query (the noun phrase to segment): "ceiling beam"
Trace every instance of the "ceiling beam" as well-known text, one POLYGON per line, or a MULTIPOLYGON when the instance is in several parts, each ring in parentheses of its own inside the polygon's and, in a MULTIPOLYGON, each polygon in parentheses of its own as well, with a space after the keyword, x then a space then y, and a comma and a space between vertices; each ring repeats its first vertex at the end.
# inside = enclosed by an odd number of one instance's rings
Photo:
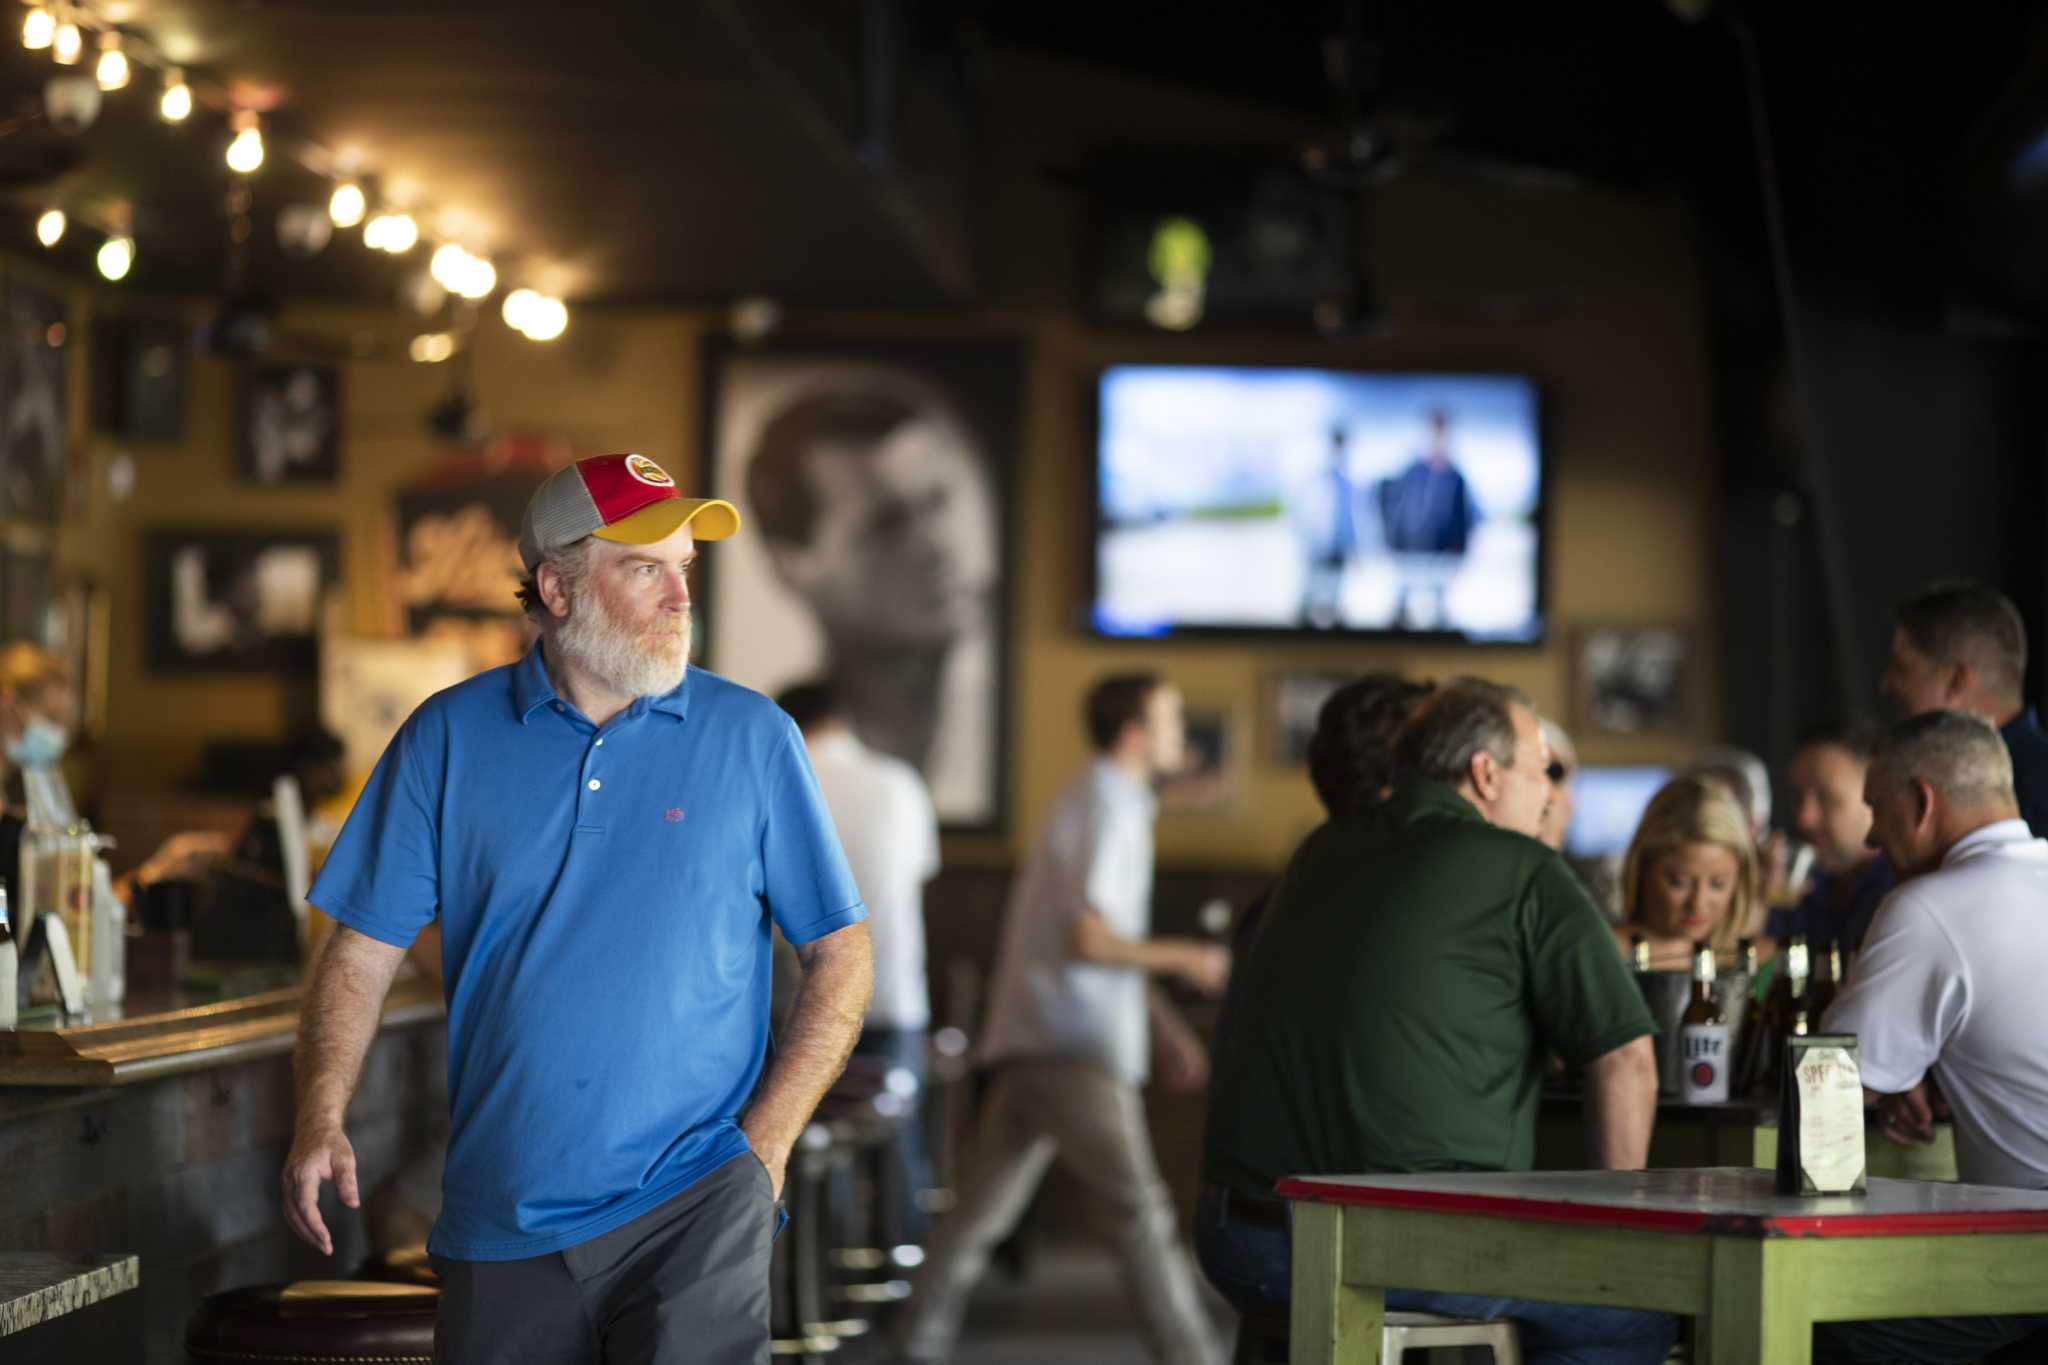
MULTIPOLYGON (((877 140, 885 131, 876 125, 875 95, 841 57, 836 57, 818 33, 783 0, 704 0, 705 11, 723 24, 776 96, 775 101, 836 167, 862 189, 870 203, 899 234, 921 267, 953 303, 970 304, 980 296, 977 273, 960 218, 945 212, 916 186, 892 139, 877 140)), ((960 184, 968 166, 924 169, 941 183, 960 184)), ((901 61, 890 61, 887 69, 899 80, 902 74, 901 61)))

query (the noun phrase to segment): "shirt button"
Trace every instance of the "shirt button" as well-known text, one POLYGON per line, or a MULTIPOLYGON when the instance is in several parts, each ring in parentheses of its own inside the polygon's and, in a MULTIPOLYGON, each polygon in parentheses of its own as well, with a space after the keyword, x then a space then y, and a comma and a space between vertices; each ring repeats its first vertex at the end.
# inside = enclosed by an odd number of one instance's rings
POLYGON ((605 742, 603 738, 599 738, 595 740, 595 747, 602 747, 605 742))
POLYGON ((601 788, 601 781, 592 777, 587 784, 589 790, 596 791, 601 788))

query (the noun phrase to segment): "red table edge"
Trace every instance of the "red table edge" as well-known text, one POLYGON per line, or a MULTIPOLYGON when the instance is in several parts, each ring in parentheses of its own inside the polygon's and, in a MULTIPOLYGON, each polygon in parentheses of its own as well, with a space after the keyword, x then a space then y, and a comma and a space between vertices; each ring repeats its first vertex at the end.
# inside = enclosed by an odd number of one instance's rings
POLYGON ((1275 1188, 1282 1198, 1345 1205, 1395 1208, 1444 1213, 1500 1216, 1519 1220, 1639 1229, 1652 1231, 1766 1237, 1791 1236, 1827 1238, 2048 1231, 2048 1209, 1975 1212, 1931 1212, 1876 1215, 1842 1214, 1788 1215, 1719 1215, 1688 1211, 1625 1207, 1479 1194, 1459 1194, 1388 1187, 1342 1185, 1295 1177, 1281 1180, 1275 1188))

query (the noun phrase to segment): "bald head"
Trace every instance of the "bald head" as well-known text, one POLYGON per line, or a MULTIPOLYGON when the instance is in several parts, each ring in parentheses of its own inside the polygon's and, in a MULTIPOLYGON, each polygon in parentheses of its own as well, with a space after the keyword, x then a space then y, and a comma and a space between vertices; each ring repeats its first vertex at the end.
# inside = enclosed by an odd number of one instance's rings
POLYGON ((1873 812, 1872 839, 1902 875, 1913 875, 1936 867, 1955 842, 1985 825, 2018 817, 2010 755, 1998 730, 1981 717, 1961 710, 1923 712, 1895 724, 1877 743, 1866 782, 1866 798, 1873 812))

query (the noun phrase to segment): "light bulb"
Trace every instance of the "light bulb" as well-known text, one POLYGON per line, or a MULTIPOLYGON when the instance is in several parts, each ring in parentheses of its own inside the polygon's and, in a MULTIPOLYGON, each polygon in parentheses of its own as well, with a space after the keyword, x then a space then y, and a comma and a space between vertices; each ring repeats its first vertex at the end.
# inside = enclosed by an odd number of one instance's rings
POLYGON ((527 325, 521 330, 530 339, 536 342, 552 341, 562 335, 566 328, 568 317, 565 304, 559 299, 549 296, 541 296, 527 312, 527 325))
POLYGON ((434 252, 429 263, 430 272, 435 281, 451 291, 461 294, 465 267, 469 259, 467 251, 457 243, 445 243, 434 252))
POLYGON ((125 87, 130 81, 130 64, 120 45, 120 36, 111 30, 101 34, 101 53, 95 71, 96 82, 103 91, 114 91, 125 87))
POLYGON ((186 84, 182 72, 173 67, 166 75, 166 85, 160 100, 160 114, 165 121, 175 123, 183 122, 193 111, 193 99, 190 87, 186 84))
POLYGON ((410 344, 410 356, 416 362, 426 364, 438 363, 446 360, 452 355, 454 347, 452 336, 446 333, 429 333, 416 336, 410 344))
POLYGON ((361 188, 353 182, 346 182, 337 187, 331 195, 328 210, 331 221, 336 227, 345 228, 353 227, 363 220, 366 210, 366 198, 361 188))
POLYGON ((42 214, 37 220, 35 230, 38 241, 46 248, 54 247, 61 241, 67 229, 68 221, 66 214, 60 209, 50 209, 42 214))
POLYGON ((253 115, 237 116, 239 130, 227 149, 226 160, 229 168, 243 175, 253 174, 264 162, 265 150, 260 130, 253 115))
POLYGON ((364 239, 366 245, 395 255, 409 252, 418 240, 417 224, 408 214, 381 214, 370 219, 365 228, 364 239))
POLYGON ((494 290, 496 283, 496 271, 489 261, 480 257, 470 256, 462 265, 459 281, 454 287, 454 292, 467 299, 478 300, 485 298, 494 290))
POLYGON ((524 332, 533 306, 539 302, 541 297, 538 292, 528 288, 520 288, 509 292, 501 304, 501 315, 506 325, 516 331, 524 332))
POLYGON ((74 65, 81 59, 83 43, 82 36, 76 24, 67 18, 56 24, 52 37, 52 57, 59 65, 74 65))
POLYGON ((98 269, 104 278, 110 281, 119 281, 128 274, 132 266, 134 255, 134 245, 130 238, 116 236, 108 239, 100 248, 96 257, 98 269))
POLYGON ((29 10, 24 19, 22 30, 22 42, 24 47, 31 50, 43 50, 51 47, 56 26, 55 17, 48 8, 38 5, 29 10))

